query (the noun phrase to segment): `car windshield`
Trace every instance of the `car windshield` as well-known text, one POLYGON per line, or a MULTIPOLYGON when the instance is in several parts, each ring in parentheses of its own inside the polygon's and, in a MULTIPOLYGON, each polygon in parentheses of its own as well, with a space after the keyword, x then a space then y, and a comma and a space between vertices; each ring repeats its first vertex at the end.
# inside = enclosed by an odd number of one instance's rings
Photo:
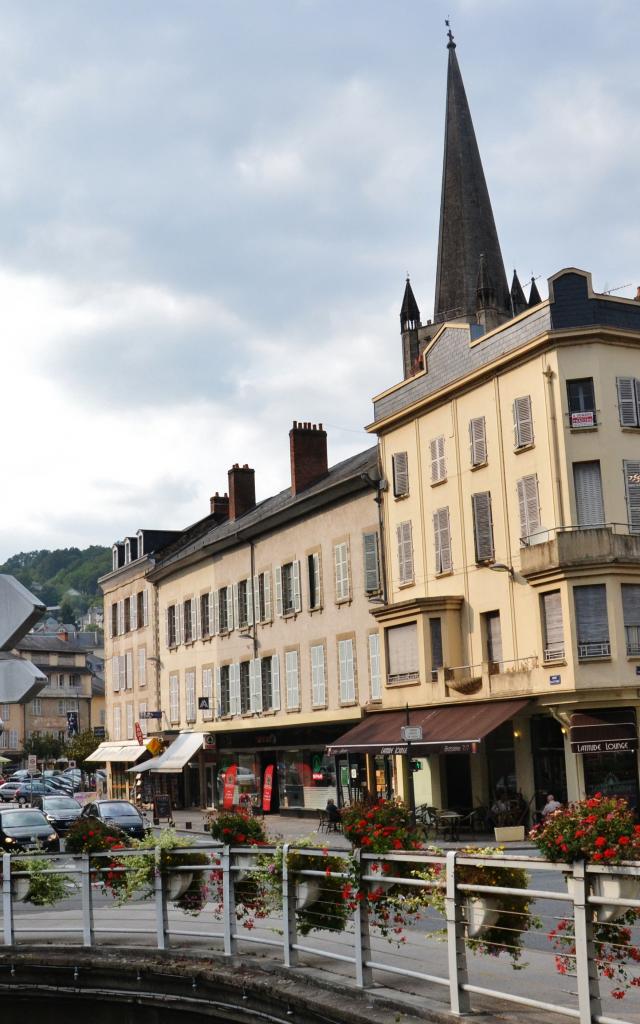
POLYGON ((39 811, 15 811, 2 814, 0 821, 3 828, 18 828, 34 826, 41 826, 46 823, 39 811))
POLYGON ((79 806, 77 802, 71 798, 67 797, 48 797, 43 802, 43 806, 45 810, 51 810, 68 809, 79 810, 79 806))
POLYGON ((130 817, 139 817, 139 814, 133 806, 125 802, 122 803, 114 802, 112 803, 104 803, 100 805, 100 812, 103 817, 111 817, 115 818, 130 817))

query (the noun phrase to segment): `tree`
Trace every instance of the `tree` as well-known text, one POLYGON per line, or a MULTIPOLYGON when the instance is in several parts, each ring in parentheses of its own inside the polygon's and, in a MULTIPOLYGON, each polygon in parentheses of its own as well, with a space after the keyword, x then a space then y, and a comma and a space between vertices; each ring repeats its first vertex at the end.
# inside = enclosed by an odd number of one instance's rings
MULTIPOLYGON (((96 750, 100 742, 96 737, 92 730, 86 730, 71 738, 67 744, 65 750, 65 755, 71 760, 75 760, 79 767, 83 767, 87 757, 96 750)), ((90 765, 87 770, 92 770, 90 765)))
POLYGON ((31 737, 25 741, 23 751, 25 756, 34 755, 40 760, 52 760, 60 757, 63 755, 65 748, 64 742, 51 734, 46 733, 40 736, 31 737))

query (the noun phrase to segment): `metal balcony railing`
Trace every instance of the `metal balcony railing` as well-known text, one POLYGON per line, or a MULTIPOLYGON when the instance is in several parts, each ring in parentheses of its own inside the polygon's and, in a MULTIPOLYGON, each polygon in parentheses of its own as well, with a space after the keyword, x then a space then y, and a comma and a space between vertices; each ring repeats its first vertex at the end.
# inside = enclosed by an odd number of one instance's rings
POLYGON ((578 654, 579 660, 585 660, 610 657, 611 651, 611 646, 610 641, 591 641, 589 642, 578 643, 578 654))

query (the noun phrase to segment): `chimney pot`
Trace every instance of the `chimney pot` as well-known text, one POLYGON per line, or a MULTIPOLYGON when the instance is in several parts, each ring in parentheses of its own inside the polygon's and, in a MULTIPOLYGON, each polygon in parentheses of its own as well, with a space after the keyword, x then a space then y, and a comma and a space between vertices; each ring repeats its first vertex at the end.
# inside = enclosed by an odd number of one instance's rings
POLYGON ((227 495, 221 496, 217 490, 214 495, 210 499, 210 514, 214 516, 217 522, 222 522, 229 518, 229 500, 227 495))
POLYGON ((296 495, 319 480, 328 473, 327 434, 322 428, 322 424, 317 425, 306 422, 293 421, 293 426, 289 433, 290 441, 291 483, 292 493, 296 495))
POLYGON ((228 473, 229 482, 229 519, 233 521, 255 507, 255 471, 246 464, 241 467, 237 462, 228 473))

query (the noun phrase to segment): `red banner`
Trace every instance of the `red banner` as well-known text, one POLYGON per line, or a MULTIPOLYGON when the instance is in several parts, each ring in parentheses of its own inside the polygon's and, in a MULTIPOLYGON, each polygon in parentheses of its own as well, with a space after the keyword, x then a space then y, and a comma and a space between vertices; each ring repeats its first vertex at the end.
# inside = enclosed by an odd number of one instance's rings
POLYGON ((237 769, 237 765, 231 765, 226 769, 224 777, 223 804, 223 809, 231 809, 234 804, 234 796, 236 784, 237 769))
POLYGON ((137 740, 140 745, 144 745, 144 737, 141 726, 137 721, 135 724, 135 732, 137 740))
POLYGON ((262 805, 262 811, 269 812, 271 808, 274 766, 271 764, 266 767, 264 775, 262 805))

